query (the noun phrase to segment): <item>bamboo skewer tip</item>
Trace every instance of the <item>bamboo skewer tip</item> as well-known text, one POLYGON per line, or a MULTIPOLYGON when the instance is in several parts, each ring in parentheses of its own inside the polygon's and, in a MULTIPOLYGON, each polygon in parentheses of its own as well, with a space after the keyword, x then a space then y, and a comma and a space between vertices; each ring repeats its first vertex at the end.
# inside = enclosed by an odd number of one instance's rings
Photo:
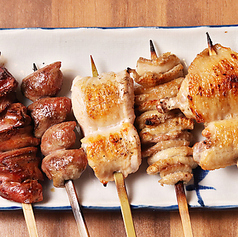
POLYGON ((214 48, 212 41, 208 32, 206 32, 207 37, 207 41, 209 53, 210 56, 214 55, 218 55, 217 54, 214 48))

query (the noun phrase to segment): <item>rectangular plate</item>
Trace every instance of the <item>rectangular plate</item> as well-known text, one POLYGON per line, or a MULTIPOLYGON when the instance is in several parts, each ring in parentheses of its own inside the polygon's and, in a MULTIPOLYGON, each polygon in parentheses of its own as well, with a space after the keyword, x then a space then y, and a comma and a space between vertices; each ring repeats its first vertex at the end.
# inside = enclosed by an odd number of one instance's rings
MULTIPOLYGON (((175 54, 188 66, 197 54, 207 47, 206 32, 210 34, 213 41, 238 51, 238 26, 224 26, 222 27, 198 27, 176 28, 158 28, 154 27, 142 28, 112 28, 108 29, 96 28, 50 29, 4 29, 0 31, 0 50, 2 55, 0 59, 19 82, 26 76, 32 73, 33 63, 40 67, 55 61, 61 61, 64 78, 63 88, 59 95, 70 96, 70 89, 72 81, 76 75, 86 76, 91 75, 91 68, 89 55, 93 55, 99 73, 111 71, 118 72, 127 68, 134 68, 139 57, 150 58, 149 43, 150 38, 154 42, 158 55, 169 51, 175 54)), ((197 169, 195 173, 195 186, 193 179, 187 186, 187 197, 190 207, 232 208, 238 206, 238 174, 236 166, 208 172, 197 169)), ((133 208, 149 208, 165 210, 169 210, 177 208, 174 186, 162 186, 158 183, 159 175, 151 176, 146 174, 147 163, 145 159, 138 172, 126 178, 126 185, 130 202, 133 208)), ((84 208, 101 209, 116 209, 120 207, 115 185, 112 181, 105 188, 95 177, 89 166, 81 177, 75 183, 80 202, 84 208)), ((56 209, 62 210, 71 208, 64 188, 54 188, 51 181, 47 180, 43 183, 44 202, 34 204, 35 208, 51 210, 56 209)), ((21 204, 15 203, 1 198, 0 210, 9 210, 21 208, 21 204)), ((18 90, 18 99, 27 105, 29 101, 25 100, 18 90)))

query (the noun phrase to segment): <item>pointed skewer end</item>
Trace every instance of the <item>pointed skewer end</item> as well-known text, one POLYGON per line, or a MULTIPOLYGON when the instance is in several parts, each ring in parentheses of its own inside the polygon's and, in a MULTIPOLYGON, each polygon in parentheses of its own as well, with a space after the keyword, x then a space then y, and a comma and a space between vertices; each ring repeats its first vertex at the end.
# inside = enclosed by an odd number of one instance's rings
POLYGON ((150 40, 150 45, 151 59, 154 60, 152 59, 157 59, 158 58, 156 53, 154 45, 152 40, 150 40))
POLYGON ((212 41, 208 32, 206 32, 207 38, 208 47, 209 53, 210 56, 215 55, 217 54, 214 48, 212 41))

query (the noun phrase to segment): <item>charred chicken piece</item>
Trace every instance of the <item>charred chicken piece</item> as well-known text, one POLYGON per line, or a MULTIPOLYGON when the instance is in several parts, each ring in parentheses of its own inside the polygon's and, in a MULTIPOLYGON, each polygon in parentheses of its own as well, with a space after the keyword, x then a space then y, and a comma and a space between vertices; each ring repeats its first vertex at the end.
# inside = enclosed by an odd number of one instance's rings
POLYGON ((43 97, 48 97, 58 95, 56 94, 60 91, 63 81, 63 75, 60 69, 61 65, 61 62, 57 62, 50 64, 32 73, 22 80, 21 89, 24 96, 34 102, 35 101, 43 97))
POLYGON ((121 172, 125 179, 129 174, 137 171, 141 162, 140 142, 138 134, 133 125, 135 117, 133 106, 134 102, 134 90, 133 81, 126 69, 125 71, 118 73, 106 73, 96 77, 76 77, 73 82, 72 91, 72 99, 73 111, 77 120, 82 127, 85 136, 82 140, 82 146, 86 152, 89 164, 94 171, 96 176, 104 185, 114 180, 114 172, 121 172))
POLYGON ((52 152, 58 150, 71 148, 75 143, 76 137, 74 130, 76 126, 76 122, 74 121, 70 121, 68 122, 63 122, 52 126, 48 129, 46 131, 43 135, 41 141, 41 150, 42 154, 46 156, 52 152))
POLYGON ((33 134, 33 128, 31 125, 27 125, 29 126, 23 127, 15 128, 5 132, 1 132, 0 135, 0 150, 1 152, 8 151, 15 149, 27 147, 32 146, 38 146, 40 143, 40 139, 34 137, 33 134))
POLYGON ((170 100, 163 101, 160 106, 164 110, 174 108, 180 108, 187 117, 196 119, 197 122, 202 122, 206 124, 212 121, 236 117, 238 114, 237 100, 238 102, 238 89, 237 91, 238 83, 238 54, 229 48, 224 47, 219 44, 213 45, 214 54, 210 55, 208 47, 202 51, 192 62, 188 70, 188 74, 182 84, 177 97, 170 100))
POLYGON ((85 153, 83 149, 81 147, 80 149, 62 150, 57 150, 51 153, 44 158, 42 162, 42 169, 49 179, 53 179, 53 185, 56 187, 64 187, 65 180, 71 180, 78 179, 86 168, 87 164, 87 158, 85 153))
POLYGON ((51 126, 58 123, 62 122, 66 120, 71 111, 71 101, 69 98, 65 97, 53 97, 51 98, 43 98, 36 101, 28 106, 28 108, 31 114, 31 116, 34 122, 34 131, 35 137, 40 138, 41 138, 45 131, 51 126))
POLYGON ((0 113, 1 113, 6 109, 13 103, 16 102, 16 96, 15 94, 17 93, 13 92, 11 92, 1 97, 0 98, 0 113))
POLYGON ((157 106, 160 100, 167 99, 176 98, 184 79, 183 76, 183 68, 178 58, 174 55, 167 53, 159 57, 156 56, 152 42, 151 60, 143 60, 143 64, 140 58, 137 63, 137 74, 144 74, 145 76, 138 79, 136 76, 135 81, 141 84, 135 90, 136 97, 135 100, 135 109, 138 116, 136 119, 136 125, 138 129, 142 145, 142 157, 146 157, 149 165, 146 172, 151 175, 160 173, 161 178, 159 182, 162 184, 169 184, 173 185, 181 181, 185 183, 189 182, 192 177, 192 170, 196 165, 192 157, 192 149, 189 145, 192 137, 189 131, 193 129, 194 123, 192 119, 187 118, 177 109, 162 112, 157 110, 157 106), (152 76, 150 82, 147 78, 146 75, 151 75, 151 70, 161 72, 161 79, 156 81, 152 76), (161 61, 161 65, 153 62, 161 61))
POLYGON ((139 58, 137 62, 136 69, 137 70, 131 70, 132 73, 133 71, 134 77, 136 82, 144 87, 153 87, 158 85, 164 83, 168 82, 176 78, 184 76, 183 75, 183 66, 181 63, 179 58, 175 55, 168 52, 164 54, 159 57, 155 57, 151 59, 139 58))
POLYGON ((9 93, 15 91, 18 85, 18 83, 15 79, 9 72, 6 68, 2 67, 0 67, 0 97, 4 96, 9 93))
POLYGON ((5 110, 0 114, 0 133, 7 132, 13 129, 29 125, 31 123, 31 119, 29 115, 27 113, 27 109, 23 104, 19 103, 13 103, 5 110))
POLYGON ((5 198, 14 201, 22 203, 30 203, 42 201, 42 187, 38 181, 39 180, 43 180, 43 175, 38 167, 40 163, 40 158, 36 156, 37 151, 37 147, 28 147, 26 148, 16 149, 14 150, 0 153, 0 195, 5 198))

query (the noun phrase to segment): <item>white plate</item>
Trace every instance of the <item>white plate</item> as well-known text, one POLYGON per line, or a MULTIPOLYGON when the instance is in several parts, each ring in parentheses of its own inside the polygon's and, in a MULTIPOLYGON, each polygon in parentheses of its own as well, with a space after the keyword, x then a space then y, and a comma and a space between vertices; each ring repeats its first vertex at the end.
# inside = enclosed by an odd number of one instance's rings
MULTIPOLYGON (((175 54, 189 65, 196 55, 207 46, 205 33, 208 31, 214 43, 218 42, 225 46, 231 47, 234 51, 238 51, 238 29, 235 25, 225 27, 156 28, 122 28, 112 29, 90 28, 62 29, 8 29, 0 31, 0 49, 5 65, 18 81, 32 72, 32 63, 40 67, 58 60, 62 61, 62 70, 65 78, 63 90, 60 95, 70 96, 71 82, 76 75, 86 76, 91 75, 91 68, 89 54, 93 55, 95 62, 100 73, 111 71, 118 72, 128 67, 135 68, 136 62, 140 56, 150 58, 149 45, 149 40, 153 39, 158 55, 169 51, 175 54)), ((193 180, 187 187, 187 196, 190 207, 196 207, 229 208, 238 206, 238 174, 236 166, 209 172, 198 170, 195 176, 195 186, 193 180)), ((131 205, 135 208, 141 208, 172 209, 177 208, 174 186, 163 186, 158 185, 159 176, 148 176, 145 171, 147 167, 146 161, 144 161, 138 172, 129 176, 126 180, 126 185, 131 205)), ((75 182, 80 202, 84 208, 103 209, 114 209, 120 206, 115 185, 112 181, 105 187, 95 178, 92 169, 88 167, 81 177, 75 182)), ((44 202, 34 204, 34 208, 49 209, 69 209, 70 205, 65 190, 54 188, 51 181, 46 180, 43 185, 44 202)), ((21 204, 15 203, 1 198, 0 209, 9 209, 20 208, 21 204)), ((18 93, 20 101, 23 98, 18 93)))

